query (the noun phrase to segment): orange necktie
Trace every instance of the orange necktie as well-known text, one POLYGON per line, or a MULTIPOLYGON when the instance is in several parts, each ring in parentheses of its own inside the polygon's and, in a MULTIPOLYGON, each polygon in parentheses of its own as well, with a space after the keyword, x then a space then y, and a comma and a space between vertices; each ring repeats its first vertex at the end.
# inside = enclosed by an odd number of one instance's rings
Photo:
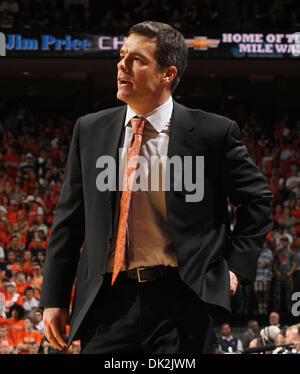
POLYGON ((112 280, 111 284, 113 285, 118 275, 120 270, 125 263, 126 237, 126 233, 129 209, 130 205, 132 190, 136 168, 138 163, 130 159, 140 156, 139 155, 140 149, 142 141, 142 137, 145 123, 145 119, 133 118, 130 121, 133 131, 133 135, 127 151, 127 157, 123 180, 123 186, 122 195, 120 201, 120 211, 116 244, 112 280))

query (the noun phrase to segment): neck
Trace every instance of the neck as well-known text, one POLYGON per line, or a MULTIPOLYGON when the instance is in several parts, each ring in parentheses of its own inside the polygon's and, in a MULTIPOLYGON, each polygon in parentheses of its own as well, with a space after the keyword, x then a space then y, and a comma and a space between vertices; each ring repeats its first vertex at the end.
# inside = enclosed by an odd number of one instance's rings
POLYGON ((152 103, 146 101, 145 99, 144 102, 139 103, 133 102, 135 103, 128 103, 128 104, 134 112, 140 115, 143 115, 150 112, 164 104, 169 98, 171 94, 169 91, 161 95, 154 101, 150 102, 152 103))

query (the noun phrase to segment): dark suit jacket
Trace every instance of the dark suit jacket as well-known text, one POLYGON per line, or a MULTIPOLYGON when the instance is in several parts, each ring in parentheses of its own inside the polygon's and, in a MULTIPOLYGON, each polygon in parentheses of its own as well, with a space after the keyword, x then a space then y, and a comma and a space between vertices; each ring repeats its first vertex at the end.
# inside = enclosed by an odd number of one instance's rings
MULTIPOLYGON (((170 227, 177 253, 180 278, 207 304, 219 307, 230 312, 229 270, 239 274, 246 280, 253 281, 255 277, 257 260, 262 248, 265 237, 270 229, 272 220, 271 206, 272 196, 264 177, 249 157, 246 147, 240 142, 240 132, 236 123, 227 118, 200 110, 188 108, 174 101, 173 118, 169 139, 168 156, 204 156, 204 196, 200 202, 185 202, 186 191, 174 191, 174 179, 171 172, 170 191, 165 192, 168 223, 170 227), (237 223, 233 231, 230 230, 228 215, 227 197, 237 207, 237 223)), ((44 277, 40 301, 40 306, 69 307, 72 286, 77 272, 76 293, 71 317, 70 344, 101 286, 106 268, 111 242, 116 195, 114 191, 99 192, 96 186, 96 179, 101 169, 96 168, 96 161, 100 156, 109 155, 118 160, 121 138, 126 112, 126 105, 83 116, 76 122, 68 158, 60 200, 56 208, 52 231, 49 241, 44 272, 44 277), (84 245, 80 256, 80 251, 83 241, 84 245)))

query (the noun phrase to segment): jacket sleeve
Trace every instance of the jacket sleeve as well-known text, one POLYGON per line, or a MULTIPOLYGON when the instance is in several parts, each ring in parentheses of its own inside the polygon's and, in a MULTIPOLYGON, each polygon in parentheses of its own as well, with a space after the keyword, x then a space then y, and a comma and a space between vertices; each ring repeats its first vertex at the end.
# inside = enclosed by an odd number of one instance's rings
POLYGON ((84 217, 84 209, 81 168, 79 148, 79 140, 80 118, 76 122, 74 130, 64 175, 64 179, 60 198, 55 211, 54 219, 47 250, 43 277, 43 281, 40 300, 40 306, 69 308, 72 287, 76 274, 81 247, 84 239, 84 230, 85 226, 84 217))
POLYGON ((229 248, 227 248, 227 260, 230 270, 243 277, 245 283, 255 280, 258 258, 262 250, 265 238, 272 226, 272 201, 273 195, 268 186, 266 179, 250 157, 247 150, 246 146, 241 142, 240 129, 235 121, 231 121, 225 139, 225 146, 223 172, 223 185, 231 203, 237 207, 236 214, 236 223, 234 229, 228 233, 229 237, 229 248))

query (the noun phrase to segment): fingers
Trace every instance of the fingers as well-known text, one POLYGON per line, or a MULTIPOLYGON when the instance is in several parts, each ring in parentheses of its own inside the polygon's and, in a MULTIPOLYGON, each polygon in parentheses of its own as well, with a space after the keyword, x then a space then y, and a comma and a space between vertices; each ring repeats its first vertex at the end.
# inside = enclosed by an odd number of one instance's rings
POLYGON ((230 272, 230 293, 232 297, 235 293, 237 289, 239 283, 237 277, 234 273, 230 271, 229 274, 230 272))
POLYGON ((64 340, 58 327, 55 323, 53 324, 51 324, 46 327, 45 328, 45 334, 51 345, 56 349, 61 350, 67 346, 67 344, 65 340, 64 340))
MULTIPOLYGON (((47 339, 50 343, 52 347, 56 349, 61 351, 63 348, 63 347, 59 342, 52 331, 52 329, 50 325, 45 325, 44 328, 44 332, 47 339)), ((57 334, 56 335, 57 337, 57 334)))
POLYGON ((68 346, 62 335, 65 333, 65 327, 67 314, 64 312, 51 309, 49 310, 45 310, 44 315, 44 329, 45 335, 48 340, 52 346, 56 349, 61 350, 68 346))

